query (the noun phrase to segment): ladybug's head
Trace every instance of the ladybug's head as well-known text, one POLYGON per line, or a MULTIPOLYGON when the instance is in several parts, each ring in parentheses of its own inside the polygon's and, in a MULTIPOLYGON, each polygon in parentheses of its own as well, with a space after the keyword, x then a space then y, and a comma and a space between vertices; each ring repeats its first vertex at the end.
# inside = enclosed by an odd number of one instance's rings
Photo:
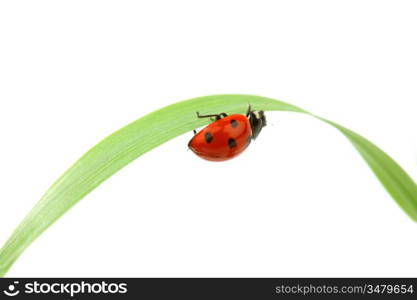
POLYGON ((260 110, 262 111, 249 111, 248 113, 248 117, 252 131, 252 138, 255 139, 259 134, 264 126, 266 126, 266 120, 265 116, 264 111, 260 110))

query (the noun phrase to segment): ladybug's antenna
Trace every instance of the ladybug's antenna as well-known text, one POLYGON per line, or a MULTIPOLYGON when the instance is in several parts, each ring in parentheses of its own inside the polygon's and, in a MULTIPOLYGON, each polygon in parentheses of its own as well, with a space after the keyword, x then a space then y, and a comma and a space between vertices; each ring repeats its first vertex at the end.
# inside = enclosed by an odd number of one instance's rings
POLYGON ((247 110, 246 117, 249 117, 250 113, 252 112, 251 107, 251 106, 252 105, 248 104, 248 109, 247 110))

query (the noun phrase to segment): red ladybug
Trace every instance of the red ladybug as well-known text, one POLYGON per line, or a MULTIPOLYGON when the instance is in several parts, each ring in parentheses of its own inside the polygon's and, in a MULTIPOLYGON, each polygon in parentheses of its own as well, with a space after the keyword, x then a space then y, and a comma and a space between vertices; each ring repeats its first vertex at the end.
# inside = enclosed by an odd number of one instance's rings
POLYGON ((253 138, 254 140, 266 124, 266 119, 263 111, 252 111, 250 104, 246 115, 236 114, 229 116, 225 113, 209 115, 200 115, 197 111, 197 118, 215 117, 215 121, 197 133, 194 130, 195 136, 189 141, 188 146, 195 154, 204 159, 211 161, 224 161, 235 157, 244 151, 248 146, 253 138))

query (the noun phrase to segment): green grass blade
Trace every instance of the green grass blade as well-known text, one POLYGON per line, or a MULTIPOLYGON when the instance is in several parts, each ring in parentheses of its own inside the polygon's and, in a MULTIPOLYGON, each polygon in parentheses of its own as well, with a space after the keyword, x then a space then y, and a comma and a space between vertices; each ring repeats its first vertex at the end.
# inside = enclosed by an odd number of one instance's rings
POLYGON ((417 200, 417 185, 409 175, 389 156, 375 145, 360 135, 346 128, 331 121, 318 117, 320 119, 336 128, 345 135, 361 155, 392 197, 409 216, 415 221, 417 221, 417 212, 416 208, 417 200))
MULTIPOLYGON (((208 124, 210 120, 196 118, 195 112, 208 113, 224 112, 229 113, 244 113, 249 102, 255 110, 276 111, 291 111, 309 114, 308 112, 289 104, 269 98, 247 95, 215 95, 183 101, 163 108, 145 116, 133 122, 104 139, 86 153, 59 178, 49 189, 15 230, 0 251, 0 277, 4 275, 23 251, 45 230, 76 203, 105 180, 129 163, 143 154, 171 139, 198 127, 208 124)), ((413 220, 417 220, 417 189, 416 185, 400 166, 381 150, 367 140, 353 132, 333 122, 321 119, 342 132, 353 144, 392 196, 404 210, 413 220)))

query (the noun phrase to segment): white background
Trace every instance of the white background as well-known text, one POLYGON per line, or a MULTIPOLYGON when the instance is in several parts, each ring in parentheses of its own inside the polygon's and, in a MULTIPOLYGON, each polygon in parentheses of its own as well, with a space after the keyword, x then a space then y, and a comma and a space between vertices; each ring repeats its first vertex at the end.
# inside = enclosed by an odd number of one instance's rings
MULTIPOLYGON (((340 123, 364 135, 387 152, 417 179, 417 54, 417 3, 413 1, 213 1, 2 1, 0 5, 0 244, 4 242, 14 228, 59 175, 94 144, 115 130, 153 110, 183 99, 218 93, 245 93, 263 95, 289 102, 340 123)), ((210 163, 195 156, 185 147, 192 133, 176 138, 135 161, 105 182, 74 207, 27 249, 9 272, 7 276, 417 276, 417 224, 411 221, 389 196, 348 141, 334 129, 314 119, 296 113, 267 113, 269 125, 245 153, 230 162, 210 163)))

